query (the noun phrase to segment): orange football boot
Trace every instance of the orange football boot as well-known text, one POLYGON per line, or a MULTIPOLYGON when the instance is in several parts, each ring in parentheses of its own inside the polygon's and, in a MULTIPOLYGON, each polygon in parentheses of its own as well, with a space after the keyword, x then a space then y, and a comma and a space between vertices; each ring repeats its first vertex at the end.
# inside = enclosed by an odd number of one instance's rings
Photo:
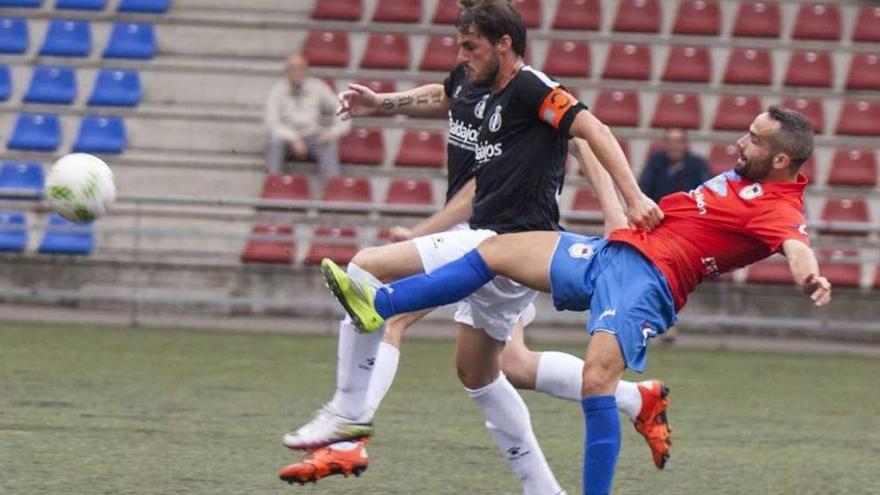
POLYGON ((636 430, 643 435, 651 450, 654 463, 658 469, 663 469, 670 455, 669 451, 672 444, 671 437, 671 429, 668 422, 666 411, 672 402, 668 399, 669 389, 659 380, 640 381, 637 385, 642 398, 642 407, 634 423, 636 430))
POLYGON ((354 447, 348 450, 333 448, 335 444, 309 451, 307 455, 300 461, 289 465, 280 470, 278 478, 291 484, 295 482, 302 484, 309 482, 315 483, 319 480, 328 476, 340 474, 346 477, 352 474, 358 476, 368 468, 368 458, 366 448, 367 439, 353 440, 354 447))

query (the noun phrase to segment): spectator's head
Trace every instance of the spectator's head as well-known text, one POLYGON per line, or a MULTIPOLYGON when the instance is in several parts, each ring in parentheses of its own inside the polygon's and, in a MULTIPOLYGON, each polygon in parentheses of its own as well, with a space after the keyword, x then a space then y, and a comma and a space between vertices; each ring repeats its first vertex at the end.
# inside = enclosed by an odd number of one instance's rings
POLYGON ((749 133, 740 138, 737 144, 741 153, 735 169, 740 175, 753 180, 769 179, 774 180, 793 178, 812 153, 813 147, 813 133, 811 123, 802 113, 776 106, 771 106, 768 111, 759 115, 750 126, 749 133))
POLYGON ((677 163, 683 159, 688 148, 688 141, 686 132, 682 129, 678 128, 668 128, 665 133, 663 140, 664 150, 670 162, 677 163))
POLYGON ((511 76, 507 72, 512 70, 515 65, 525 53, 526 43, 526 31, 521 17, 509 0, 460 0, 461 11, 456 23, 459 44, 458 63, 464 66, 468 77, 475 85, 485 87, 491 86, 504 77, 511 76))
POLYGON ((307 61, 303 55, 299 53, 294 53, 288 57, 286 64, 286 72, 288 80, 291 86, 296 88, 300 88, 308 74, 308 65, 307 61))

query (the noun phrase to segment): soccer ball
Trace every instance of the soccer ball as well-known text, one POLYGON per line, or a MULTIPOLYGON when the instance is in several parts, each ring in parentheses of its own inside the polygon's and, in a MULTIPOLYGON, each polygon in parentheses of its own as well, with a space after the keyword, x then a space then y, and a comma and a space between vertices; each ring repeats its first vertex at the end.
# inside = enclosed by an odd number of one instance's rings
POLYGON ((99 157, 83 153, 73 153, 65 156, 56 161, 47 175, 45 194, 51 208, 62 217, 70 221, 80 223, 92 221, 106 214, 116 198, 116 188, 112 171, 99 157))

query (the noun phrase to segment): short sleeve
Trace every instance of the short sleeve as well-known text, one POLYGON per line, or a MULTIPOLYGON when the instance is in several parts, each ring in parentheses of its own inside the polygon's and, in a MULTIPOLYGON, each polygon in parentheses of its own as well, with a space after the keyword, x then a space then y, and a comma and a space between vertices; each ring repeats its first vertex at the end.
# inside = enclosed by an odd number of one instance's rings
POLYGON ((780 250, 784 242, 788 240, 798 240, 809 245, 810 242, 806 226, 806 220, 803 212, 789 204, 767 208, 750 220, 746 226, 747 233, 757 238, 767 246, 774 253, 780 250))
POLYGON ((531 112, 540 120, 567 135, 575 114, 587 108, 581 103, 567 90, 557 82, 553 80, 543 73, 526 67, 523 71, 523 77, 519 78, 517 89, 527 112, 531 112))

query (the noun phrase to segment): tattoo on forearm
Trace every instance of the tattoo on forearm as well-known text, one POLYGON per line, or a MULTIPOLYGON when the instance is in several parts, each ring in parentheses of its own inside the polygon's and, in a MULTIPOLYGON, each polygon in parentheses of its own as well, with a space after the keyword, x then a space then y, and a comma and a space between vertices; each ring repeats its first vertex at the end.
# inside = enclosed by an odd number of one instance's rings
POLYGON ((400 108, 404 107, 413 103, 413 97, 409 96, 402 96, 404 97, 399 97, 397 101, 397 106, 400 108))
POLYGON ((383 100, 381 105, 384 110, 392 110, 395 105, 391 98, 387 98, 383 100))
POLYGON ((400 96, 395 99, 391 98, 386 98, 381 101, 381 108, 386 111, 389 111, 411 105, 429 105, 442 104, 444 95, 443 90, 434 90, 417 94, 413 96, 400 96))

